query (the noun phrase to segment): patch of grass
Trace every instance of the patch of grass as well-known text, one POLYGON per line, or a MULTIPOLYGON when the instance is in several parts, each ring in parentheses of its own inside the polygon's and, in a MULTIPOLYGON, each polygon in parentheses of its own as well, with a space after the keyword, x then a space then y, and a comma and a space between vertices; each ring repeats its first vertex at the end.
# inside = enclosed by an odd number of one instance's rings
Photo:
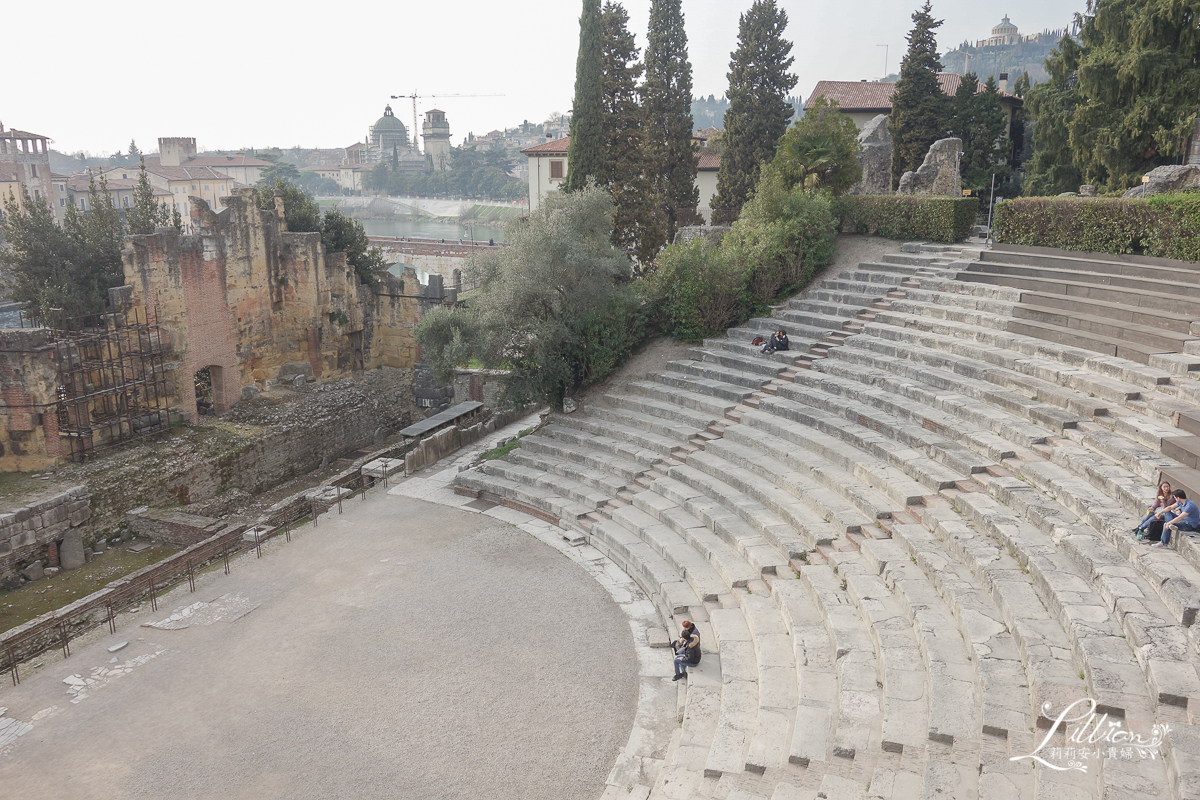
POLYGON ((37 491, 41 486, 42 482, 32 473, 24 472, 5 472, 0 474, 0 501, 15 500, 29 493, 37 491))
POLYGON ((519 447, 519 440, 528 434, 532 432, 532 428, 521 431, 512 441, 505 445, 494 449, 483 454, 481 458, 485 460, 489 460, 503 458, 515 449, 519 447))
POLYGON ((18 589, 0 593, 0 631, 6 631, 49 611, 55 610, 102 588, 111 581, 163 559, 182 548, 164 545, 156 545, 139 553, 130 553, 122 546, 116 548, 75 570, 60 572, 57 576, 26 584, 18 589))

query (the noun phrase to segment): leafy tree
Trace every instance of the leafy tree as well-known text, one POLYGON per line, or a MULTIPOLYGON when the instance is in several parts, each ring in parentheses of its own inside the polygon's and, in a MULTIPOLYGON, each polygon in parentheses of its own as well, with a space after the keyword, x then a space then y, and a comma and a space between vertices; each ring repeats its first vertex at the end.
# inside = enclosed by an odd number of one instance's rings
POLYGON ((325 211, 320 230, 323 245, 329 253, 344 252, 347 258, 347 262, 355 271, 361 281, 372 286, 378 282, 379 276, 386 268, 381 251, 376 247, 372 247, 361 222, 348 217, 336 209, 325 211))
POLYGON ((583 0, 575 86, 568 150, 568 174, 566 178, 566 191, 577 191, 587 185, 589 179, 599 178, 605 170, 603 161, 602 32, 600 0, 583 0))
POLYGON ((606 2, 601 15, 602 27, 602 170, 597 176, 600 184, 608 189, 615 205, 612 244, 627 252, 634 251, 640 264, 649 264, 664 238, 665 217, 655 200, 652 183, 646 167, 643 152, 643 120, 638 100, 637 81, 644 69, 638 62, 638 49, 628 28, 628 14, 619 3, 606 2))
POLYGON ((302 175, 295 165, 285 161, 275 160, 261 171, 257 187, 272 187, 279 181, 294 184, 298 184, 302 179, 302 175))
POLYGON ((1030 89, 1026 101, 1026 111, 1031 120, 1026 126, 1026 136, 1031 139, 1032 153, 1025 165, 1026 173, 1022 193, 1032 196, 1056 195, 1068 191, 1076 191, 1083 181, 1081 172, 1077 166, 1071 144, 1070 126, 1076 107, 1082 103, 1077 78, 1077 72, 1082 49, 1070 36, 1064 36, 1045 63, 1050 79, 1030 89))
POLYGON ((318 232, 322 230, 320 212, 315 202, 306 192, 295 184, 276 179, 272 185, 266 185, 260 180, 258 187, 257 204, 260 209, 275 211, 274 197, 277 193, 283 198, 286 227, 289 232, 318 232))
POLYGON ((135 140, 131 139, 126 156, 127 163, 131 164, 137 161, 143 161, 143 155, 139 148, 136 145, 135 140))
POLYGON ((788 71, 795 60, 789 55, 793 44, 782 37, 788 21, 787 13, 776 6, 775 0, 755 0, 749 10, 740 17, 738 46, 731 55, 728 93, 730 107, 724 118, 724 149, 718 173, 717 195, 713 203, 715 219, 734 220, 753 191, 761 168, 774 157, 776 146, 794 113, 794 109, 786 100, 787 92, 795 86, 798 79, 788 71))
POLYGON ((80 213, 72 203, 67 206, 63 224, 58 226, 48 203, 34 200, 22 185, 20 201, 10 195, 5 198, 0 228, 10 247, 0 250, 0 264, 9 272, 8 295, 14 301, 27 303, 38 319, 60 326, 70 325, 70 318, 102 312, 107 304, 107 289, 124 284, 122 257, 123 235, 121 220, 102 177, 100 182, 91 179, 89 190, 89 214, 80 213))
POLYGON ((130 233, 136 235, 153 234, 157 227, 167 225, 170 219, 170 212, 165 203, 157 202, 149 180, 143 156, 140 161, 137 183, 134 193, 134 206, 126 214, 126 221, 130 233))
POLYGON ((426 313, 415 333, 429 361, 446 369, 473 357, 490 367, 504 367, 509 371, 502 384, 500 403, 511 408, 537 401, 561 408, 564 397, 574 389, 602 379, 642 340, 641 304, 628 281, 628 258, 610 243, 613 203, 605 190, 593 185, 572 193, 553 193, 530 216, 527 224, 510 226, 506 245, 470 259, 467 272, 480 288, 468 309, 426 313))
POLYGON ((1009 175, 1009 166, 1003 162, 1008 151, 1008 143, 1005 137, 1006 117, 1001 105, 998 88, 993 77, 989 76, 983 92, 978 91, 978 77, 973 73, 965 74, 951 103, 950 133, 961 139, 963 155, 960 162, 961 188, 975 190, 988 200, 993 174, 1003 181, 1009 175))
POLYGON ((942 67, 938 59, 935 32, 942 22, 931 17, 931 1, 926 0, 924 6, 913 14, 914 27, 908 36, 909 48, 902 61, 900 76, 892 97, 892 110, 889 122, 893 140, 892 182, 896 186, 904 172, 917 169, 922 163, 930 146, 945 134, 948 101, 941 89, 937 77, 942 67))
POLYGON ((839 104, 819 95, 806 115, 784 134, 771 166, 781 177, 787 187, 826 188, 839 195, 861 180, 862 172, 859 157, 861 150, 858 140, 858 131, 850 117, 840 112, 839 104))
POLYGON ((698 155, 692 143, 692 120, 690 111, 692 84, 691 64, 688 59, 686 34, 680 0, 652 0, 645 55, 645 78, 641 88, 644 118, 646 169, 653 181, 655 191, 664 210, 666 224, 662 242, 647 238, 639 248, 655 253, 663 243, 673 240, 677 227, 694 223, 699 217, 696 211, 699 201, 698 190, 695 185, 698 155))

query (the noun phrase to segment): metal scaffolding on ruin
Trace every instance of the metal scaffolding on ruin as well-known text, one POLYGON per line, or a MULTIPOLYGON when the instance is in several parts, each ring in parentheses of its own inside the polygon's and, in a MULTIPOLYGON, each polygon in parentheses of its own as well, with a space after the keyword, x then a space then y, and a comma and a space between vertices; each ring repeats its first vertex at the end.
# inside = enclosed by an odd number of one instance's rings
POLYGON ((55 359, 57 364, 56 411, 59 438, 71 460, 85 461, 98 450, 140 437, 160 433, 169 429, 179 412, 169 407, 172 398, 171 381, 155 309, 132 307, 126 311, 64 318, 49 326, 54 335, 55 359))

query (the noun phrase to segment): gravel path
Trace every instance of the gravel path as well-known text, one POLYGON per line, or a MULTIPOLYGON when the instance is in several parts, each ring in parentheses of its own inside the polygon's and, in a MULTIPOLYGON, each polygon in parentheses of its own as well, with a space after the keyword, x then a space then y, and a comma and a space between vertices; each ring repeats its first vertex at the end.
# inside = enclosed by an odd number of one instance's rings
POLYGON ((0 786, 5 797, 36 798, 533 798, 598 797, 617 754, 629 736, 638 698, 638 666, 628 620, 604 589, 567 558, 522 531, 492 518, 375 490, 367 501, 348 503, 345 516, 323 517, 319 529, 306 528, 288 544, 273 542, 263 559, 243 558, 228 577, 218 571, 205 577, 195 594, 178 591, 138 622, 161 621, 197 601, 208 601, 178 630, 129 626, 73 651, 72 657, 48 665, 17 687, 0 688, 0 708, 34 727, 0 753, 0 786), (71 697, 63 678, 94 679, 71 697), (123 640, 131 643, 114 655, 105 649, 123 640))

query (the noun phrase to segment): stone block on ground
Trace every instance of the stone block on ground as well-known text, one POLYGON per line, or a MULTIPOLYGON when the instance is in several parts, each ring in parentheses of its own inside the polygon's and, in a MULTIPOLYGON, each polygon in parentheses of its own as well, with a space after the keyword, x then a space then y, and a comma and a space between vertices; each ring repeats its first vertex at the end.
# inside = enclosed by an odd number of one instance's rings
POLYGON ((76 529, 68 531, 65 535, 59 549, 61 568, 65 570, 77 569, 86 563, 82 538, 82 531, 76 529))
POLYGON ((403 458, 378 458, 363 465, 360 472, 369 477, 382 478, 404 470, 405 463, 403 458))
POLYGON ((44 576, 44 565, 41 560, 37 560, 23 569, 21 573, 27 580, 32 581, 41 580, 44 576))

